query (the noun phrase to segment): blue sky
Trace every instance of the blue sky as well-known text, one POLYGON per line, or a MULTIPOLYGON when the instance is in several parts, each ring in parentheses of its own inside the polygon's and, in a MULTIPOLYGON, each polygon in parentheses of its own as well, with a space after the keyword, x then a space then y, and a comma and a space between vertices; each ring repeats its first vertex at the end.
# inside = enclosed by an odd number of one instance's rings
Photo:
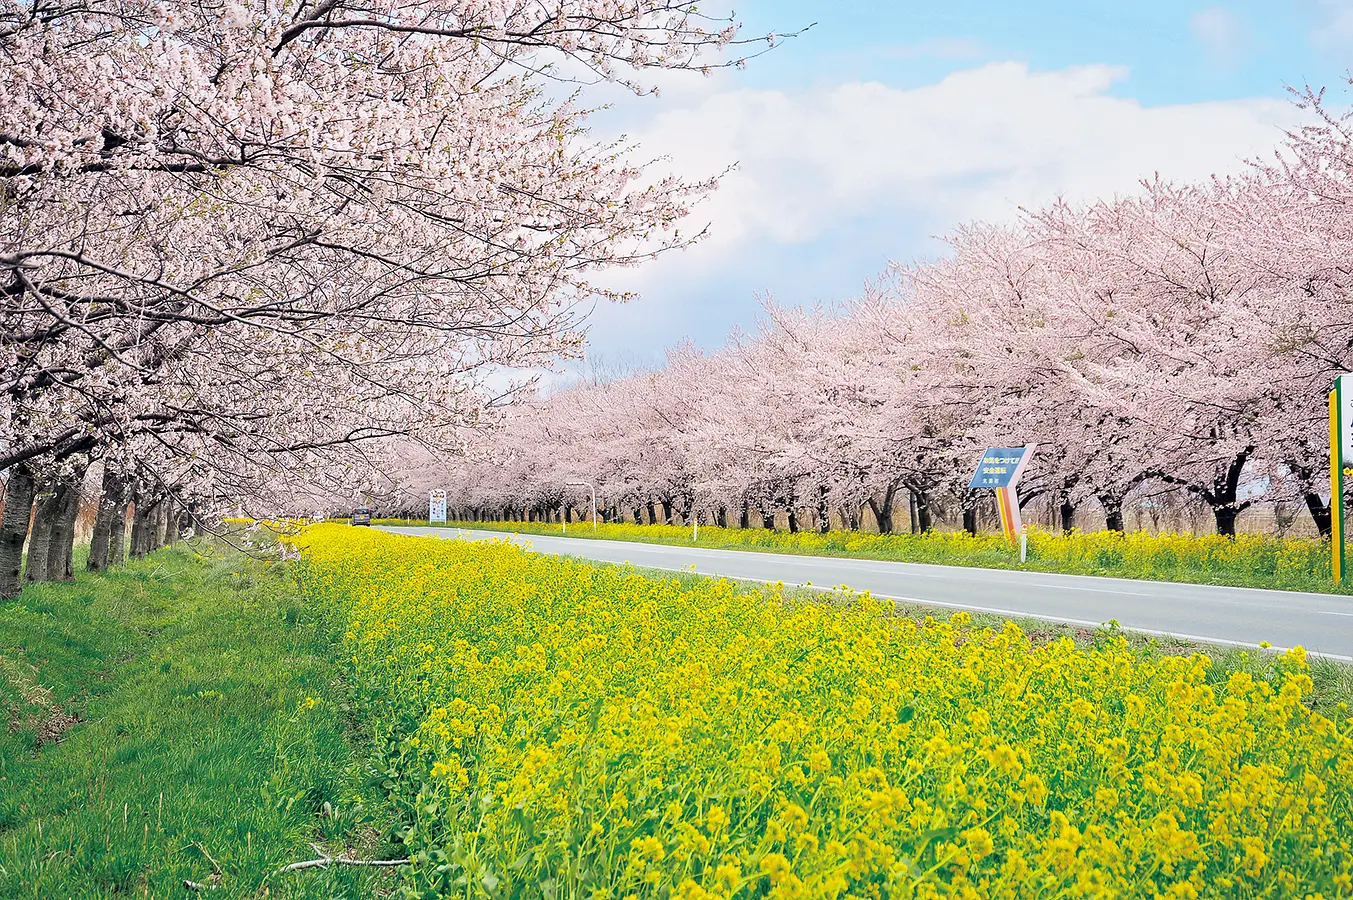
POLYGON ((709 348, 723 343, 732 328, 754 329, 760 293, 787 303, 829 302, 849 296, 889 264, 942 254, 937 236, 966 220, 1008 218, 1060 195, 1076 200, 1128 191, 1155 173, 1185 181, 1239 169, 1256 154, 1270 153, 1300 116, 1287 99, 1286 86, 1328 85, 1341 106, 1349 103, 1344 77, 1353 61, 1353 0, 1284 0, 1221 4, 1166 2, 811 2, 807 0, 755 0, 737 7, 747 35, 817 25, 741 71, 708 78, 663 76, 659 99, 616 99, 616 107, 597 120, 598 137, 624 132, 673 171, 694 176, 738 166, 718 194, 698 209, 688 225, 709 225, 711 238, 699 247, 609 279, 644 295, 631 305, 598 307, 589 320, 591 354, 603 360, 648 363, 660 362, 663 349, 687 338, 709 348))
POLYGON ((804 0, 762 0, 739 6, 739 17, 752 33, 817 21, 818 25, 792 49, 761 61, 746 73, 749 83, 786 86, 822 79, 876 80, 906 86, 929 83, 955 70, 981 61, 1019 60, 1039 69, 1057 69, 1078 64, 1108 63, 1128 66, 1132 72, 1115 91, 1151 105, 1205 100, 1232 99, 1281 93, 1283 83, 1332 82, 1347 70, 1346 51, 1353 42, 1353 2, 1343 0, 1278 0, 1226 4, 1119 0, 992 2, 808 2, 804 0))

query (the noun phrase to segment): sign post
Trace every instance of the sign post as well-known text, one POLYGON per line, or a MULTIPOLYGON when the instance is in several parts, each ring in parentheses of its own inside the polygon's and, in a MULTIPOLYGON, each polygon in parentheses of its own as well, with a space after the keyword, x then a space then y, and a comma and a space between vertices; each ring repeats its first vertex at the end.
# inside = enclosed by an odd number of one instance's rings
POLYGON ((989 448, 985 451, 969 485, 969 489, 995 489, 1004 533, 1012 545, 1019 545, 1023 530, 1017 493, 1017 483, 1035 448, 1035 443, 1020 447, 989 448))
POLYGON ((432 490, 429 494, 429 524, 445 524, 447 520, 447 496, 445 490, 432 490))
POLYGON ((1345 542, 1344 531, 1345 521, 1344 478, 1353 474, 1353 375, 1336 375, 1333 389, 1329 395, 1330 433, 1330 464, 1331 486, 1330 511, 1332 578, 1337 583, 1342 583, 1346 578, 1345 542))

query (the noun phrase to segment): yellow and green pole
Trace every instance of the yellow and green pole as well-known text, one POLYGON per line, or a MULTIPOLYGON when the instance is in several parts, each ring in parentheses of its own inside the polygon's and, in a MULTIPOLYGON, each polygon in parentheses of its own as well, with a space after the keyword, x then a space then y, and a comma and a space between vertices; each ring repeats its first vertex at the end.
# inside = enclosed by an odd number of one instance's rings
POLYGON ((1342 420, 1343 415, 1342 378, 1336 378, 1334 388, 1329 395, 1330 433, 1330 467, 1331 487, 1330 514, 1333 581, 1341 584, 1345 578, 1344 539, 1344 490, 1343 483, 1344 467, 1342 437, 1345 424, 1342 420))

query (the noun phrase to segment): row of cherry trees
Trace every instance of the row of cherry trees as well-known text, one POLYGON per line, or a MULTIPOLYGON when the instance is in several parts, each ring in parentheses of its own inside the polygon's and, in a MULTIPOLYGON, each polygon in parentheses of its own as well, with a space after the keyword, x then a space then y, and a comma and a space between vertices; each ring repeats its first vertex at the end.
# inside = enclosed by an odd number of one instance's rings
POLYGON ((207 518, 229 507, 276 514, 319 494, 358 495, 388 487, 391 446, 455 451, 515 389, 486 390, 483 372, 541 365, 579 351, 576 309, 613 294, 592 281, 600 270, 632 264, 692 240, 675 225, 715 183, 646 176, 627 145, 589 141, 579 85, 610 80, 642 92, 646 70, 737 65, 744 50, 732 22, 709 18, 687 0, 212 0, 0 0, 0 472, 6 484, 0 535, 0 597, 17 591, 26 539, 29 579, 68 577, 74 515, 87 473, 102 487, 91 567, 118 557, 128 503, 135 506, 133 531, 165 533, 164 519, 207 518))
POLYGON ((971 528, 977 499, 965 486, 983 446, 1039 445, 1021 492, 1022 504, 1040 496, 1060 510, 1063 527, 1074 527, 1078 510, 1098 504, 1110 529, 1124 529, 1124 498, 1148 485, 1182 490, 1212 511, 1218 533, 1234 534, 1237 516, 1260 497, 1302 502, 1323 534, 1329 531, 1327 393, 1334 375, 1353 366, 1353 151, 1347 118, 1328 110, 1321 96, 1309 93, 1303 101, 1316 125, 1290 135, 1272 163, 1257 162, 1244 177, 1191 186, 1155 180, 1133 196, 1083 205, 1060 203, 1025 214, 1015 225, 970 225, 949 236, 950 253, 940 261, 893 267, 858 298, 830 309, 792 310, 767 303, 761 329, 711 353, 674 349, 664 369, 578 383, 514 412, 505 431, 448 472, 425 468, 411 482, 420 489, 448 479, 453 503, 475 515, 529 517, 579 500, 567 480, 592 480, 607 516, 689 522, 691 518, 769 526, 774 509, 791 510, 791 526, 827 529, 832 511, 851 524, 870 506, 882 530, 890 530, 893 501, 908 494, 919 528, 930 528, 936 503, 958 504, 971 528), (813 523, 798 521, 802 509, 818 511, 813 523))

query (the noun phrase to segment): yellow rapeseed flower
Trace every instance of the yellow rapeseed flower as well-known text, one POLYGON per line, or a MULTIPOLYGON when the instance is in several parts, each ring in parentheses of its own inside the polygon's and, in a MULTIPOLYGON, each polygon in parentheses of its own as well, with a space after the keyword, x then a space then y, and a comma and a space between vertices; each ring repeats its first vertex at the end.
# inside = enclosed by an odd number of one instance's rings
MULTIPOLYGON (((1353 727, 1346 710, 1311 704, 1313 685, 1304 651, 1290 651, 1229 673, 1208 657, 1145 653, 1114 633, 1081 650, 1069 639, 1033 643, 1016 625, 980 629, 964 615, 906 618, 883 599, 842 592, 821 602, 792 598, 780 587, 743 588, 726 581, 646 577, 631 569, 532 554, 505 543, 411 539, 322 524, 298 535, 300 581, 337 636, 378 752, 383 782, 410 819, 402 839, 413 858, 400 888, 413 895, 497 896, 536 893, 621 900, 846 897, 1203 896, 1209 891, 1260 896, 1348 897, 1353 890, 1353 727)), ((1031 538, 1039 551, 1160 558, 1261 552, 1259 544, 1084 536, 1031 538)))

